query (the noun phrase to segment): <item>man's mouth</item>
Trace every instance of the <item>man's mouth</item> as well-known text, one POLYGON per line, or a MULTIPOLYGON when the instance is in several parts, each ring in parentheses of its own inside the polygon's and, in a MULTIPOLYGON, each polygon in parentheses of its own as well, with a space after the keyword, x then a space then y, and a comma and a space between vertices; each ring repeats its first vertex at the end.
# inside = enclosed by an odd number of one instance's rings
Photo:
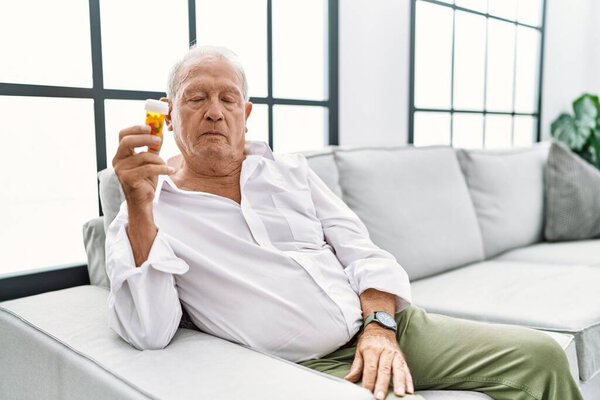
POLYGON ((208 132, 204 132, 201 136, 208 135, 214 136, 217 135, 221 136, 225 136, 225 135, 219 132, 215 131, 206 131, 208 132))

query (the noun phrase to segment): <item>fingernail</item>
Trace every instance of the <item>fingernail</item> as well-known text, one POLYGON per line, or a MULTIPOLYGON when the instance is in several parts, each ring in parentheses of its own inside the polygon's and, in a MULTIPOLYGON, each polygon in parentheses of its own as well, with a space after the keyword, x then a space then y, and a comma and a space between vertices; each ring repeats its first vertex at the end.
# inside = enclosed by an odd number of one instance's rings
POLYGON ((378 400, 382 400, 384 399, 384 395, 383 391, 379 391, 376 396, 376 399, 378 400))
POLYGON ((174 173, 176 171, 175 168, 169 166, 168 169, 169 173, 174 173))
POLYGON ((151 127, 148 125, 144 125, 142 129, 147 132, 151 132, 151 127))
POLYGON ((162 139, 158 136, 152 136, 152 140, 156 143, 160 143, 162 139))

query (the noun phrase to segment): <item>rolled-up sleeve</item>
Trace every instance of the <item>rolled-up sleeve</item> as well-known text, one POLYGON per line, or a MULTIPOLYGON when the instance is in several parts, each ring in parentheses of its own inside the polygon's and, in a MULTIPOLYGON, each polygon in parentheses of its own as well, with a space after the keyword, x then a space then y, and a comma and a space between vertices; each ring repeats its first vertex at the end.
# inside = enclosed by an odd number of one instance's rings
POLYGON ((320 220, 327 243, 332 246, 348 277, 353 290, 359 295, 370 288, 389 293, 395 295, 396 305, 396 313, 405 308, 412 300, 409 279, 407 273, 399 264, 393 255, 375 245, 371 240, 366 226, 350 208, 326 186, 326 185, 309 167, 308 172, 308 180, 317 215, 320 220))
POLYGON ((168 345, 177 330, 182 314, 181 306, 173 275, 184 274, 189 268, 186 262, 176 256, 167 239, 160 229, 152 245, 148 258, 141 266, 136 268, 133 253, 127 232, 128 218, 125 202, 119 213, 108 229, 106 240, 106 266, 110 284, 110 292, 108 300, 108 320, 110 327, 126 341, 138 349, 161 349, 168 345))

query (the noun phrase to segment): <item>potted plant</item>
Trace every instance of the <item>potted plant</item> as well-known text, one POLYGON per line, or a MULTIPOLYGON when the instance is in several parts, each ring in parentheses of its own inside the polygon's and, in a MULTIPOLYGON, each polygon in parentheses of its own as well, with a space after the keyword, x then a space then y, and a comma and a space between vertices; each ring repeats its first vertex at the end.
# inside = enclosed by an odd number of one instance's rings
POLYGON ((573 107, 574 115, 563 113, 551 124, 551 135, 558 141, 565 143, 571 150, 600 170, 600 102, 598 96, 589 94, 583 94, 572 103, 573 107))

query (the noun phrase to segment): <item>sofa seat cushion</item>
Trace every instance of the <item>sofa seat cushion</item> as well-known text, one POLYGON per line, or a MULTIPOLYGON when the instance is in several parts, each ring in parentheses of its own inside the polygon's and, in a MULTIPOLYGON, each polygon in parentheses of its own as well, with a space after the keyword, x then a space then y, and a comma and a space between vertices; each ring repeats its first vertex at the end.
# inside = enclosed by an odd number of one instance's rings
POLYGON ((414 282, 412 286, 414 303, 432 312, 468 319, 498 323, 514 324, 538 329, 572 334, 575 338, 579 371, 581 380, 586 381, 592 378, 600 369, 600 269, 595 267, 580 265, 564 265, 517 262, 487 261, 468 266, 433 277, 414 282))
POLYGON ((416 148, 408 146, 400 147, 335 150, 335 156, 340 175, 340 181, 345 201, 365 224, 374 243, 393 254, 412 280, 436 274, 465 264, 483 260, 483 245, 474 209, 454 151, 451 147, 436 146, 416 148))
POLYGON ((506 261, 520 261, 536 263, 567 264, 593 265, 600 267, 600 238, 593 240, 587 240, 549 243, 545 242, 512 250, 498 256, 493 260, 506 261))
MULTIPOLYGON (((184 399, 188 398, 225 399, 372 399, 372 394, 360 386, 248 348, 193 330, 179 329, 172 341, 165 349, 138 351, 119 338, 107 325, 107 289, 93 286, 81 286, 0 303, 0 398, 76 400, 83 398, 97 400, 109 398, 130 399, 184 399)), ((447 391, 424 391, 419 393, 427 400, 491 400, 488 396, 473 392, 447 391)), ((390 391, 389 399, 394 398, 390 391)))

